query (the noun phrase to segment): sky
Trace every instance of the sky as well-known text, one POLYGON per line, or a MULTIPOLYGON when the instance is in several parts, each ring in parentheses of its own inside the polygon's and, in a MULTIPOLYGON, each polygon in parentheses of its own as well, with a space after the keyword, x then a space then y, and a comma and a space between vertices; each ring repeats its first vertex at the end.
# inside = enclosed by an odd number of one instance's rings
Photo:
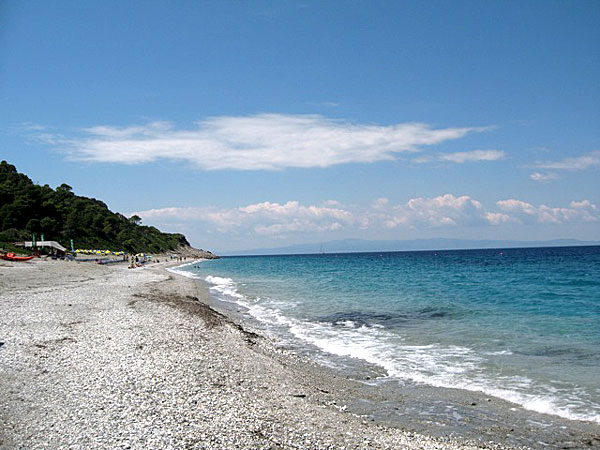
POLYGON ((0 156, 39 184, 70 184, 76 194, 102 199, 113 211, 139 215, 145 224, 186 235, 193 246, 222 252, 351 238, 391 240, 425 238, 540 240, 562 238, 600 241, 600 2, 590 1, 304 1, 36 1, 1 0, 0 5, 0 156))

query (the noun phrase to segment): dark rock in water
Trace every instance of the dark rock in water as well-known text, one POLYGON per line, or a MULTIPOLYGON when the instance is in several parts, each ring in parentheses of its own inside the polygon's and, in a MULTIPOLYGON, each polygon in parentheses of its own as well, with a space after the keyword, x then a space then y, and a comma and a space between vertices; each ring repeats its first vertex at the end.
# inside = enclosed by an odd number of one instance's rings
POLYGON ((4 342, 0 342, 0 346, 1 348, 4 344, 4 342))
POLYGON ((378 312, 358 311, 348 311, 335 313, 325 316, 318 317, 316 321, 327 322, 336 325, 348 326, 348 322, 352 322, 356 328, 363 326, 382 325, 392 327, 399 327, 425 320, 445 318, 456 314, 455 312, 446 308, 434 307, 428 307, 415 311, 408 311, 394 314, 378 312))
POLYGON ((549 346, 536 347, 529 349, 516 350, 515 353, 527 356, 536 356, 560 358, 564 360, 570 360, 577 361, 578 364, 584 364, 588 361, 592 362, 600 356, 600 351, 592 351, 588 349, 582 349, 565 345, 561 347, 549 346))
POLYGON ((355 311, 334 313, 326 316, 319 317, 317 321, 328 322, 337 325, 343 325, 348 322, 353 322, 357 328, 364 325, 381 324, 385 324, 395 320, 405 320, 404 316, 373 312, 374 313, 355 311))
POLYGON ((428 307, 421 309, 418 313, 420 314, 422 318, 438 318, 445 317, 450 315, 450 311, 445 310, 443 309, 432 307, 428 307))

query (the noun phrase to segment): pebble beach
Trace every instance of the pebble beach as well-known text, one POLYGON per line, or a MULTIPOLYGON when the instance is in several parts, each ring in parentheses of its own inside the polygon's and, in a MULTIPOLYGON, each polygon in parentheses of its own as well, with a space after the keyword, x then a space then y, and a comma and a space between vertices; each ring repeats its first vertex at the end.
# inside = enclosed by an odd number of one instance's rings
POLYGON ((14 449, 68 448, 72 449, 107 448, 215 449, 232 448, 306 448, 447 449, 510 448, 493 442, 426 436, 381 424, 347 410, 345 402, 356 395, 357 382, 330 373, 303 357, 281 348, 269 338, 208 307, 208 288, 186 278, 170 273, 165 269, 178 263, 157 263, 131 270, 125 264, 104 266, 88 262, 47 261, 38 259, 27 263, 0 262, 0 448, 14 449))

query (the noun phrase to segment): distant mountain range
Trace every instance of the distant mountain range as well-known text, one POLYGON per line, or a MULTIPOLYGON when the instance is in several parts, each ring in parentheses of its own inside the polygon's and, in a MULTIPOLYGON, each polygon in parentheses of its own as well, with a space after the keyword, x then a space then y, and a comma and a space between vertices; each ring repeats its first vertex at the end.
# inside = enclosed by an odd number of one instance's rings
POLYGON ((263 248, 241 251, 220 253, 224 255, 271 255, 294 254, 339 253, 362 252, 405 251, 432 250, 478 249, 487 248, 510 248, 533 247, 554 247, 600 245, 600 241, 584 241, 573 239, 559 239, 543 241, 486 240, 474 240, 435 238, 431 239, 401 240, 373 240, 351 239, 330 241, 318 243, 294 245, 274 248, 263 248))

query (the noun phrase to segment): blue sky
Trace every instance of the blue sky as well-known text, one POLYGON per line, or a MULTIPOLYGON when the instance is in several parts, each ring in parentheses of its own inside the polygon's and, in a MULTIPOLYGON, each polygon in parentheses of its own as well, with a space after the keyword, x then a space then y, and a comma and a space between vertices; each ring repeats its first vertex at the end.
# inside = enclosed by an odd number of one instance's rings
POLYGON ((275 246, 343 238, 400 239, 436 237, 517 239, 600 238, 600 20, 599 1, 481 2, 293 1, 129 2, 24 2, 8 0, 0 3, 0 155, 41 184, 70 184, 76 193, 102 199, 115 211, 142 216, 144 222, 168 231, 182 231, 194 245, 219 251, 275 246))

